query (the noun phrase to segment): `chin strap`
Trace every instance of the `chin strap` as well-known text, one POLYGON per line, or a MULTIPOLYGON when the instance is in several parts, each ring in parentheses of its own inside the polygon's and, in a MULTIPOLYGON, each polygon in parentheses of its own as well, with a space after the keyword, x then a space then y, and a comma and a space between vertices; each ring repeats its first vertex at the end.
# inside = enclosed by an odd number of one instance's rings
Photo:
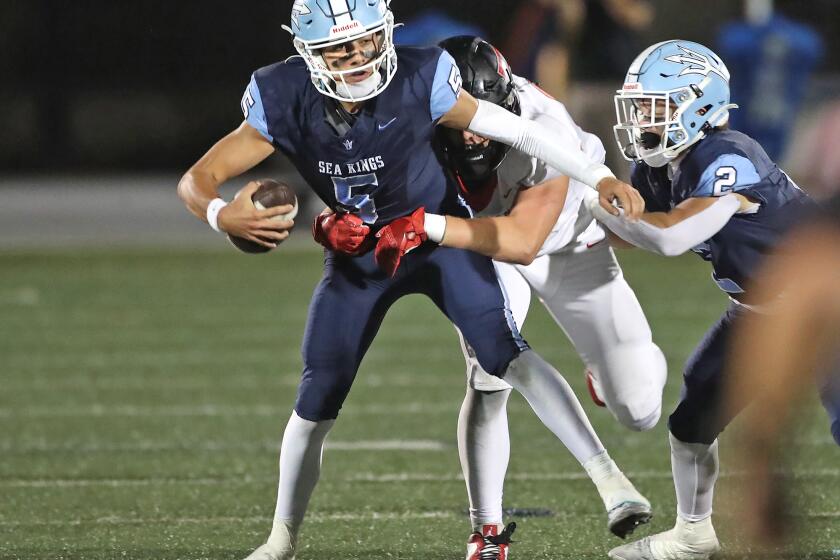
POLYGON ((371 76, 360 82, 351 84, 343 81, 339 82, 335 82, 335 90, 337 94, 355 99, 367 96, 374 92, 375 90, 382 82, 383 77, 377 69, 371 76))

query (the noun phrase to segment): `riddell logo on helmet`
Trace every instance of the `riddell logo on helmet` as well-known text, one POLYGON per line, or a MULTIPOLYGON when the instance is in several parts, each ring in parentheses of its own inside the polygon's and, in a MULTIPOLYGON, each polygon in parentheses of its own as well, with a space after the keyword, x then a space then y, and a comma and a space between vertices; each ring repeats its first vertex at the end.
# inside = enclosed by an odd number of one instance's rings
POLYGON ((363 27, 361 23, 357 19, 349 23, 333 26, 330 31, 330 36, 340 35, 344 35, 352 31, 359 29, 363 27))
POLYGON ((642 85, 638 82, 634 82, 632 83, 626 83, 624 84, 622 89, 626 91, 637 91, 642 89, 642 85))

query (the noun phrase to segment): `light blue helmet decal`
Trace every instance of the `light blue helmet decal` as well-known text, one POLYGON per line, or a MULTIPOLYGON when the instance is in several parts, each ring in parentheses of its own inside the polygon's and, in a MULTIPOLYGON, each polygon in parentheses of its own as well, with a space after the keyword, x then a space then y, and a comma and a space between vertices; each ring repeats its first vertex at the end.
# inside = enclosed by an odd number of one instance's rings
POLYGON ((632 160, 642 160, 656 167, 664 165, 704 137, 710 129, 728 123, 729 109, 737 106, 730 104, 729 72, 722 60, 712 51, 699 43, 680 40, 670 40, 653 45, 641 53, 630 66, 623 86, 615 96, 617 123, 614 130, 619 147, 626 158, 632 160))
POLYGON ((371 98, 381 93, 390 82, 397 69, 397 57, 393 42, 394 17, 388 5, 391 0, 296 0, 292 8, 290 27, 283 27, 293 35, 294 46, 309 68, 313 83, 321 93, 342 101, 355 102, 371 98), (323 49, 360 39, 372 35, 377 49, 362 55, 369 59, 361 65, 342 70, 330 69, 323 56, 323 49), (367 71, 370 75, 360 81, 354 77, 367 71))

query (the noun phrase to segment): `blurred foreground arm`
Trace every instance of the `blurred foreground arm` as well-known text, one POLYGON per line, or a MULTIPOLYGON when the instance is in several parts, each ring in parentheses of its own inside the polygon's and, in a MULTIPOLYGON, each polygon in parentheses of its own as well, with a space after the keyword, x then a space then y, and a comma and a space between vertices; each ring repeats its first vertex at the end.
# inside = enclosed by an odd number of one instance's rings
POLYGON ((743 431, 738 447, 750 476, 747 487, 749 494, 744 501, 748 508, 743 522, 757 542, 771 542, 780 540, 780 512, 776 511, 781 491, 773 472, 778 466, 782 433, 791 416, 791 409, 804 391, 815 387, 815 379, 836 356, 840 333, 840 230, 820 225, 795 234, 784 245, 781 251, 769 259, 763 271, 759 302, 781 292, 772 314, 754 314, 737 332, 729 367, 727 405, 732 410, 740 410, 748 400, 753 403, 740 423, 743 431))

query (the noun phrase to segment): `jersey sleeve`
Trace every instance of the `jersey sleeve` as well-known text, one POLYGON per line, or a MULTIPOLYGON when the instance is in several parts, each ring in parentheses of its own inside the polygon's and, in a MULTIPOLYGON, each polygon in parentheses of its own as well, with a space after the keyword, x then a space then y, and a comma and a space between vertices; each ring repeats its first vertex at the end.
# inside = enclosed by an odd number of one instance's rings
POLYGON ((263 136, 270 142, 274 140, 268 130, 268 124, 259 87, 253 74, 249 83, 243 95, 241 102, 241 107, 245 120, 263 136))
POLYGON ((432 84, 430 100, 430 112, 432 120, 436 121, 450 110, 455 104, 461 91, 462 79, 458 67, 451 55, 447 51, 442 51, 438 60, 432 84))
MULTIPOLYGON (((556 138, 563 139, 558 145, 571 151, 578 151, 582 150, 581 143, 575 132, 568 123, 559 115, 554 115, 547 113, 542 113, 531 119, 552 130, 555 134, 556 138)), ((532 158, 532 173, 527 177, 523 178, 520 182, 523 186, 530 187, 541 183, 565 175, 562 172, 535 158, 532 158)))
POLYGON ((761 177, 752 161, 743 155, 732 153, 719 155, 702 173, 694 189, 689 193, 688 197, 718 197, 731 192, 737 192, 750 187, 761 181, 761 177))

